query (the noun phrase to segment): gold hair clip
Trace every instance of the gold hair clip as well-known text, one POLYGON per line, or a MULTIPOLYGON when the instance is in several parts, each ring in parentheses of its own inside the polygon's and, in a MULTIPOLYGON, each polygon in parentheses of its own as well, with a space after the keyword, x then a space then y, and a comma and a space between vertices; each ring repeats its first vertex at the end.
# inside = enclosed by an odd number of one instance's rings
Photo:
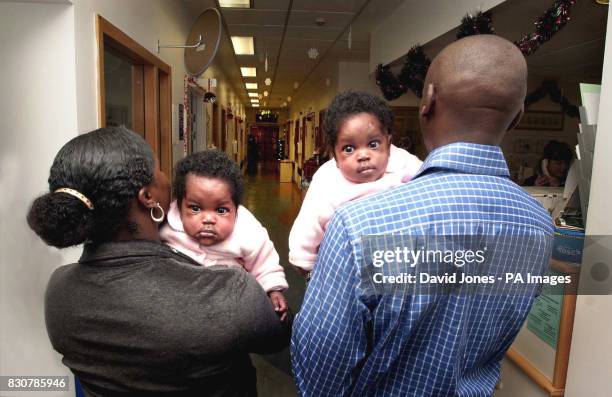
POLYGON ((69 188, 60 188, 56 190, 55 189, 54 193, 65 193, 70 195, 78 199, 84 203, 90 211, 94 209, 93 203, 84 195, 76 190, 69 188))

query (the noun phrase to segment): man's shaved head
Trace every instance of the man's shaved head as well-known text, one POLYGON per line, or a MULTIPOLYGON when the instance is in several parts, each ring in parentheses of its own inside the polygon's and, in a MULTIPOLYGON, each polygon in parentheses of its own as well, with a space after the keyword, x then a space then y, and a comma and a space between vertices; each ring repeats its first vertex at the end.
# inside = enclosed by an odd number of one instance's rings
MULTIPOLYGON (((527 84, 527 66, 523 55, 515 45, 505 39, 492 35, 478 35, 467 37, 457 41, 444 48, 433 61, 428 71, 424 86, 424 94, 421 112, 424 133, 428 134, 432 128, 443 129, 435 132, 438 143, 448 143, 453 140, 465 140, 470 142, 490 144, 501 141, 504 133, 514 125, 516 117, 521 115, 527 84), (441 138, 440 133, 448 135, 441 138)), ((436 147, 441 145, 432 142, 436 147)))

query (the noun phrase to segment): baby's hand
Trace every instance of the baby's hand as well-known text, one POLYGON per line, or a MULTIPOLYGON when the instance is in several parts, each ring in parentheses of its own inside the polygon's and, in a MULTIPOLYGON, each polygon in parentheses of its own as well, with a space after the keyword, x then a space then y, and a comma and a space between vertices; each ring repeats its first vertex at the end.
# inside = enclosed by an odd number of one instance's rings
POLYGON ((276 313, 279 314, 281 321, 286 321, 288 314, 288 305, 286 300, 282 292, 278 291, 271 291, 267 293, 271 301, 273 306, 276 313))

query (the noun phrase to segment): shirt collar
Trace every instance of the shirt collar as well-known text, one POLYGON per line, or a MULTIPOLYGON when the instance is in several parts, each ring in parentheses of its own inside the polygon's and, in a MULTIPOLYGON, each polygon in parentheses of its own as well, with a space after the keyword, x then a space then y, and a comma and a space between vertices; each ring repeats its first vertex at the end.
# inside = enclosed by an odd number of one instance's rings
POLYGON ((420 176, 432 169, 442 169, 462 173, 508 177, 510 176, 506 161, 499 146, 484 145, 472 143, 461 142, 457 142, 434 149, 426 158, 415 178, 420 176))

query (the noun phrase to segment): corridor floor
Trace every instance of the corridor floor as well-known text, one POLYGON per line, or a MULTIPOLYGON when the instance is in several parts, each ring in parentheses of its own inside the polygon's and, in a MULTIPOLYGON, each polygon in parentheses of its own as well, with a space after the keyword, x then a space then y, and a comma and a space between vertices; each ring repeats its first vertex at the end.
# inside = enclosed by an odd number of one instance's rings
MULTIPOLYGON (((288 265, 288 235, 293 222, 299 211, 303 195, 294 183, 280 183, 277 174, 270 173, 266 174, 261 172, 253 176, 245 175, 245 189, 243 203, 266 228, 280 256, 281 263, 284 267, 289 287, 285 295, 293 312, 297 313, 303 298, 305 289, 305 281, 288 265)), ((297 395, 290 369, 289 348, 279 353, 272 355, 252 355, 253 362, 257 370, 258 394, 263 397, 288 397, 297 395)))

